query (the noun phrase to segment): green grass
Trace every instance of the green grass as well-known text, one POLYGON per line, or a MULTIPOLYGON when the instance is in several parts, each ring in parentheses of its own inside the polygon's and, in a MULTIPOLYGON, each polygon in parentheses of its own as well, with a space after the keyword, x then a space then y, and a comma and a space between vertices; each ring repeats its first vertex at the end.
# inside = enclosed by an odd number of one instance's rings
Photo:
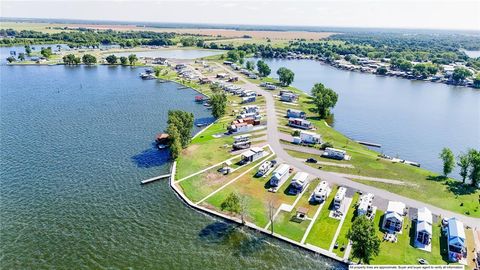
POLYGON ((313 226, 305 242, 327 250, 328 250, 333 240, 336 231, 340 221, 336 219, 329 217, 330 210, 329 209, 333 202, 337 188, 335 186, 330 194, 318 217, 313 226))
POLYGON ((275 219, 274 224, 274 232, 293 240, 300 242, 310 222, 309 220, 304 220, 300 222, 295 222, 296 208, 291 212, 281 211, 275 219))
POLYGON ((356 204, 359 198, 359 194, 355 193, 352 199, 352 202, 349 208, 347 213, 343 224, 337 239, 336 242, 337 242, 339 247, 338 248, 333 250, 333 252, 337 254, 339 257, 343 257, 345 253, 345 250, 342 251, 341 248, 343 246, 347 246, 349 241, 347 237, 348 230, 351 228, 353 222, 356 215, 355 216, 356 208, 356 204))
MULTIPOLYGON (((409 225, 407 229, 405 225, 402 234, 397 234, 397 243, 385 242, 381 242, 380 251, 379 255, 374 258, 371 264, 381 265, 384 264, 394 264, 409 265, 418 264, 418 259, 423 258, 433 265, 439 265, 448 263, 442 258, 440 250, 441 244, 441 229, 439 224, 435 224, 432 229, 432 251, 430 252, 423 251, 418 249, 413 246, 413 242, 414 236, 413 227, 410 221, 406 218, 404 223, 409 225)), ((378 236, 381 240, 383 238, 383 234, 380 230, 380 223, 382 219, 383 213, 382 211, 377 211, 374 222, 378 230, 378 236)))

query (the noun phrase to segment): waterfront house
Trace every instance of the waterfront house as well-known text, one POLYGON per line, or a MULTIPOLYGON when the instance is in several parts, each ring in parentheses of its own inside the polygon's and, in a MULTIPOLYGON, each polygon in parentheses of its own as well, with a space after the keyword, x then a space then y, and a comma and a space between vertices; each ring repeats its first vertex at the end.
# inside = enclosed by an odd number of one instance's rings
POLYGON ((448 221, 447 227, 448 257, 451 262, 458 262, 467 257, 467 253, 466 242, 464 227, 463 223, 455 218, 450 218, 448 221))
POLYGON ((332 159, 341 160, 345 159, 346 155, 346 151, 344 150, 327 147, 324 151, 322 155, 322 157, 330 158, 332 159))
POLYGON ((307 130, 308 129, 312 129, 313 127, 313 126, 310 121, 304 120, 306 119, 296 118, 289 118, 288 123, 289 126, 293 127, 307 130))
POLYGON ((347 191, 345 187, 340 187, 337 192, 334 198, 333 204, 334 208, 335 209, 339 210, 341 206, 344 199, 346 195, 346 191, 347 191))
POLYGON ((287 109, 287 117, 290 118, 300 118, 305 119, 306 117, 306 113, 300 110, 292 109, 287 109))
POLYGON ((416 242, 415 243, 417 247, 427 246, 430 245, 432 237, 432 219, 433 219, 431 211, 427 208, 423 207, 418 209, 416 224, 415 234, 415 238, 416 242))
POLYGON ((243 153, 242 154, 242 160, 244 163, 248 163, 253 162, 263 157, 264 151, 262 148, 257 147, 253 147, 243 153))
POLYGON ((297 172, 292 179, 291 183, 291 187, 290 192, 294 193, 295 194, 302 192, 308 183, 308 180, 309 174, 305 172, 297 172))
POLYGON ((318 134, 311 132, 305 131, 301 131, 299 136, 302 143, 309 144, 317 144, 321 143, 321 136, 318 134))
POLYGON ((404 203, 395 201, 389 201, 383 220, 382 228, 388 231, 401 232, 402 230, 403 223, 404 219, 405 209, 406 207, 404 203))
POLYGON ((287 174, 289 173, 290 167, 288 164, 282 164, 274 171, 273 175, 269 181, 271 186, 276 187, 281 186, 286 179, 285 179, 287 174))
POLYGON ((322 181, 315 189, 313 193, 312 198, 313 200, 320 203, 326 200, 331 191, 331 189, 326 181, 322 181))

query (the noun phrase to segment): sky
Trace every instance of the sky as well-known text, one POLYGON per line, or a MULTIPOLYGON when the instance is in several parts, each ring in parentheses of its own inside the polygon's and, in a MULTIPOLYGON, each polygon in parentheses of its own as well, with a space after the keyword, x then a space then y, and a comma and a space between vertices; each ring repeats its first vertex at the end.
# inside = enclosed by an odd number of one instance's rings
POLYGON ((53 1, 31 0, 27 1, 17 0, 0 0, 0 17, 42 18, 54 18, 100 20, 188 23, 207 23, 261 25, 323 26, 330 27, 416 28, 427 29, 451 29, 480 30, 480 0, 367 0, 316 0, 305 1, 283 0, 247 0, 243 1, 229 0, 166 1, 160 0, 135 1, 131 0, 112 0, 108 1, 74 0, 53 1))

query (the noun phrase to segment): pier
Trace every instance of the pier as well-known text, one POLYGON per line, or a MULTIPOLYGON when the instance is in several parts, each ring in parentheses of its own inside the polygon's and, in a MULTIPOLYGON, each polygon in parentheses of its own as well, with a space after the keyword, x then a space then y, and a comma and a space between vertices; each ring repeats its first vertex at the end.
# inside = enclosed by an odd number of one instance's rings
POLYGON ((143 180, 141 182, 142 186, 144 184, 147 184, 164 178, 168 178, 172 175, 170 174, 166 174, 158 176, 143 180))
POLYGON ((359 141, 357 140, 356 142, 363 145, 374 147, 381 148, 381 144, 374 143, 363 141, 359 141))

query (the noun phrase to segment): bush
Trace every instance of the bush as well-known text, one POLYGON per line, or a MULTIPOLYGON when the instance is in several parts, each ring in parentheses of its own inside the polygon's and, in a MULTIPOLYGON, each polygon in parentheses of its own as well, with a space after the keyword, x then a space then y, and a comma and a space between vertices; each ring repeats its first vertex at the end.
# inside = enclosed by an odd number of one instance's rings
POLYGON ((329 142, 324 142, 320 147, 320 149, 324 150, 329 147, 332 148, 333 146, 333 144, 329 142))
POLYGON ((300 136, 300 131, 299 130, 295 130, 292 132, 292 136, 296 137, 300 136))

